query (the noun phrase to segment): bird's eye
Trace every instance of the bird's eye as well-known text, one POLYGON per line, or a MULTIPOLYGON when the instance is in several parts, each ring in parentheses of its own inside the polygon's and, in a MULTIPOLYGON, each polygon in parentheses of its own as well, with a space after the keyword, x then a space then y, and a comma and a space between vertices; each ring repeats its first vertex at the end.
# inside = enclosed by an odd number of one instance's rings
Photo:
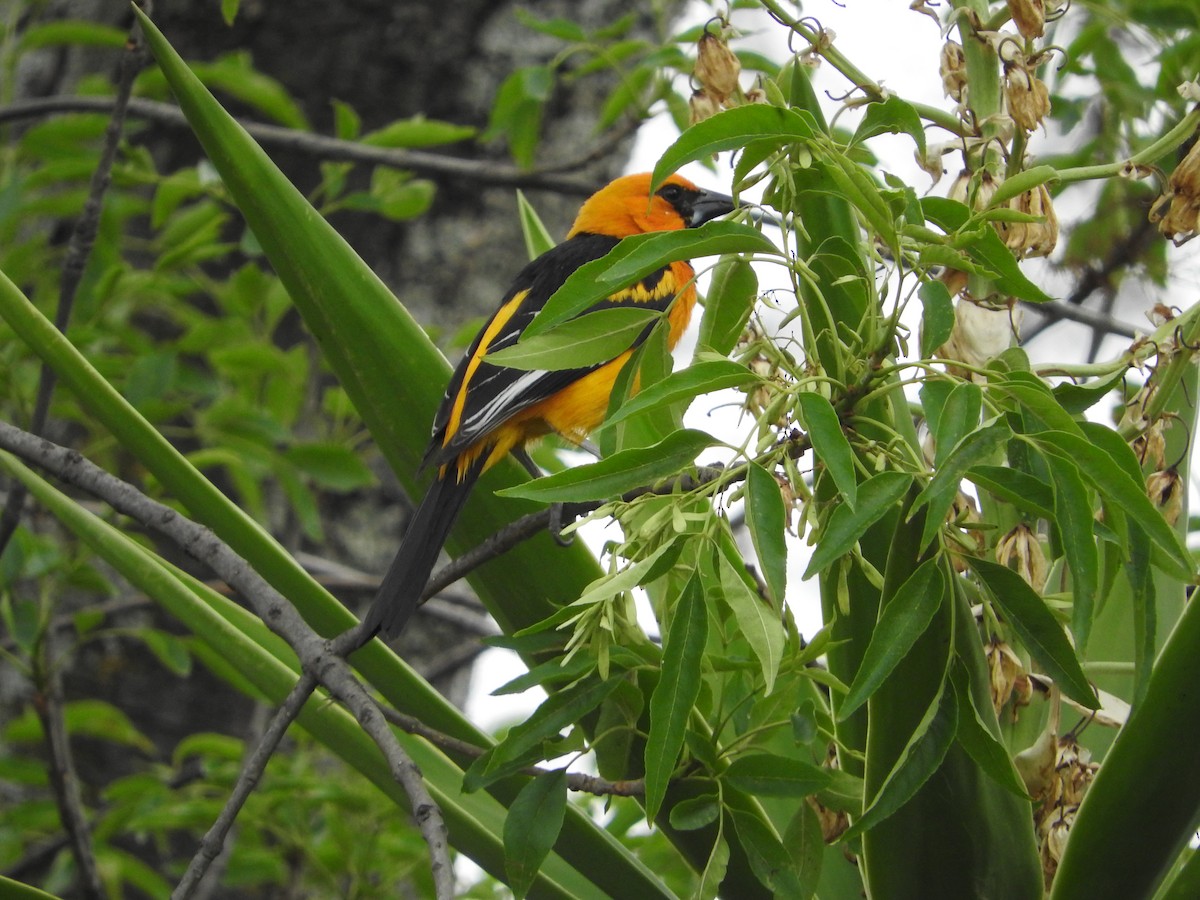
POLYGON ((665 186, 658 192, 661 197, 670 203, 674 204, 682 198, 683 192, 681 186, 670 184, 665 186))

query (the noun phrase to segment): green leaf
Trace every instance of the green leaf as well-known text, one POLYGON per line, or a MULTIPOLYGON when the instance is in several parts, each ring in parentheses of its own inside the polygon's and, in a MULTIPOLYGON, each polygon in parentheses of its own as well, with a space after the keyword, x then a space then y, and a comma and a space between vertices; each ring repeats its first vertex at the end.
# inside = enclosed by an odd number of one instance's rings
MULTIPOLYGON (((988 268, 1001 291, 1031 302, 1040 303, 1049 302, 1053 299, 1023 273, 1012 252, 989 224, 980 223, 980 227, 972 233, 964 248, 971 257, 988 268)), ((968 223, 972 213, 965 205, 957 201, 936 197, 925 197, 920 201, 925 216, 949 234, 953 234, 968 223)))
POLYGON ((769 141, 779 145, 810 139, 816 136, 821 130, 810 113, 762 104, 750 104, 721 112, 689 128, 663 153, 654 169, 652 183, 656 187, 662 184, 668 176, 689 162, 706 159, 715 153, 733 149, 739 149, 754 141, 769 141))
POLYGON ((860 142, 882 133, 906 133, 914 138, 919 156, 924 157, 926 150, 926 141, 924 129, 920 116, 911 104, 894 95, 881 102, 872 102, 867 105, 864 117, 851 140, 851 144, 860 142))
POLYGON ((798 394, 797 401, 817 459, 822 463, 848 506, 852 508, 856 505, 858 485, 852 449, 842 429, 841 420, 829 400, 816 392, 806 391, 798 394))
POLYGON ((890 816, 910 800, 938 769, 955 738, 959 714, 953 689, 949 689, 949 680, 944 680, 897 761, 868 805, 843 836, 844 841, 852 840, 890 816))
POLYGON ((185 642, 180 638, 158 629, 150 628, 137 628, 132 632, 142 640, 164 667, 173 674, 180 677, 186 677, 191 673, 192 659, 185 642))
POLYGON ((954 667, 951 678, 959 713, 956 737, 967 753, 985 773, 1001 786, 1022 799, 1028 799, 1028 795, 1022 780, 1005 745, 985 724, 980 711, 976 708, 965 668, 961 664, 954 667))
POLYGON ((800 891, 795 896, 803 898, 813 897, 818 887, 826 849, 822 826, 816 810, 810 803, 801 802, 794 805, 796 810, 784 834, 783 842, 794 861, 799 880, 800 891))
MULTIPOLYGON (((1121 448, 1099 445, 1094 428, 1087 437, 1057 431, 1045 432, 1031 436, 1043 452, 1056 455, 1074 464, 1104 499, 1117 506, 1142 527, 1150 538, 1165 554, 1171 565, 1170 573, 1189 582, 1194 578, 1195 565, 1188 550, 1174 529, 1170 527, 1148 496, 1144 484, 1130 476, 1127 463, 1121 464, 1109 451, 1121 448)), ((1128 447, 1121 442, 1124 452, 1136 467, 1136 459, 1128 447)))
POLYGON ((1016 468, 990 465, 977 465, 966 471, 966 478, 978 487, 990 492, 1000 499, 1013 504, 1020 509, 1046 519, 1052 519, 1054 515, 1054 494, 1050 485, 1036 477, 1016 468))
POLYGON ((946 586, 939 559, 935 557, 921 564, 900 587, 893 598, 884 608, 871 634, 871 638, 850 688, 838 709, 838 719, 844 721, 868 699, 906 655, 924 632, 946 596, 946 586))
POLYGON ((114 48, 124 48, 128 34, 122 29, 87 21, 66 19, 38 24, 17 32, 20 36, 19 47, 22 52, 49 46, 65 45, 92 46, 114 48))
POLYGON ((923 305, 923 312, 920 336, 920 352, 925 359, 934 357, 937 351, 951 336, 955 322, 954 305, 948 289, 941 281, 924 281, 917 291, 923 305))
POLYGON ((567 803, 567 782, 565 770, 557 770, 536 776, 522 789, 510 806, 504 824, 503 839, 509 885, 518 899, 526 896, 543 862, 558 839, 564 820, 567 803))
POLYGON ((916 498, 910 512, 910 518, 925 504, 929 505, 920 545, 926 547, 942 526, 953 503, 966 472, 976 465, 992 457, 1012 434, 1005 424, 996 423, 973 431, 960 441, 916 498))
POLYGON ((1070 568, 1073 605, 1071 628, 1078 654, 1085 654, 1093 620, 1095 599, 1099 583, 1099 557, 1094 531, 1095 517, 1093 498, 1074 463, 1050 453, 1044 457, 1050 473, 1054 492, 1054 513, 1053 522, 1061 537, 1064 554, 1070 568))
POLYGON ((498 492, 501 496, 521 497, 542 502, 575 502, 607 499, 654 483, 693 463, 698 453, 718 442, 704 431, 685 429, 669 436, 654 446, 623 451, 598 462, 573 468, 529 482, 513 486, 498 492))
POLYGON ((704 301, 704 312, 700 322, 699 344, 723 355, 731 353, 739 340, 753 311, 758 293, 758 279, 755 270, 747 260, 737 256, 726 256, 721 259, 713 270, 709 288, 704 301))
POLYGON ((1107 376, 1094 379, 1083 384, 1064 382, 1055 386, 1052 391, 1057 402, 1071 415, 1080 415, 1116 390, 1126 379, 1128 372, 1123 368, 1107 376))
POLYGON ((702 661, 708 633, 708 614, 699 575, 694 571, 684 588, 674 609, 664 645, 660 679, 649 700, 650 727, 644 751, 645 773, 645 806, 647 820, 653 820, 657 815, 678 762, 684 739, 685 729, 700 690, 702 661))
POLYGON ((967 561, 1004 615, 1005 620, 1014 630, 1027 650, 1066 695, 1090 709, 1098 709, 1100 704, 1063 629, 1037 593, 1015 572, 1002 565, 975 557, 966 557, 967 561))
POLYGON ((534 336, 525 335, 514 345, 488 354, 486 360, 491 364, 527 370, 544 370, 548 371, 588 367, 613 360, 630 347, 660 316, 657 310, 616 306, 584 314, 534 336))
POLYGON ((359 142, 372 146, 395 148, 417 148, 455 143, 473 138, 477 132, 475 127, 428 119, 419 115, 408 119, 394 121, 381 128, 363 135, 359 142))
POLYGON ((937 428, 934 434, 936 445, 935 463, 940 466, 963 438, 978 427, 982 408, 982 391, 979 386, 969 381, 961 381, 952 389, 943 406, 940 414, 937 428))
POLYGON ((826 568, 830 563, 849 553, 868 528, 885 515, 905 494, 912 483, 912 476, 905 473, 886 471, 874 476, 858 487, 856 507, 852 509, 845 504, 836 507, 827 521, 803 576, 805 580, 826 568))
POLYGON ((513 727, 499 744, 492 747, 475 761, 463 775, 463 790, 469 792, 485 787, 498 779, 515 773, 542 758, 542 742, 558 738, 561 730, 573 726, 589 713, 598 707, 623 679, 623 676, 614 676, 606 680, 594 680, 582 682, 550 696, 522 723, 513 727))
POLYGON ((722 775, 722 779, 740 790, 759 796, 800 798, 814 794, 828 786, 831 780, 828 769, 796 757, 779 755, 763 752, 758 752, 738 757, 733 761, 722 775))
POLYGON ((518 190, 517 195, 518 212, 520 220, 527 254, 530 260, 535 259, 551 249, 556 245, 541 219, 522 191, 518 190))
MULTIPOLYGON (((609 416, 601 427, 606 428, 631 416, 718 390, 745 386, 760 379, 745 366, 728 359, 700 361, 673 373, 663 380, 649 385, 628 400, 609 416)), ((557 328, 547 334, 555 334, 557 328)))
POLYGON ((625 238, 605 256, 579 267, 550 298, 524 332, 526 337, 538 334, 577 315, 615 292, 657 271, 670 262, 701 256, 748 252, 779 255, 779 251, 772 241, 756 229, 739 223, 715 220, 694 228, 673 231, 644 233, 625 238))
POLYGON ((339 492, 346 492, 374 485, 376 481, 374 474, 354 451, 341 444, 326 442, 313 442, 293 445, 284 452, 283 457, 311 478, 320 487, 339 492))
POLYGON ((746 640, 759 662, 764 682, 763 694, 771 694, 782 659, 786 638, 779 611, 761 597, 746 583, 743 564, 740 558, 727 556, 725 545, 721 543, 717 546, 716 557, 717 575, 724 599, 732 611, 740 633, 746 640))
POLYGON ((674 805, 670 811, 669 820, 671 827, 681 830, 694 830, 705 827, 716 821, 722 809, 716 794, 706 794, 698 797, 689 798, 674 805))
POLYGON ((223 19, 228 27, 234 24, 240 5, 240 0, 221 0, 221 10, 223 19))
POLYGON ((756 463, 751 463, 748 468, 745 498, 746 504, 746 520, 759 564, 773 601, 782 609, 786 594, 787 557, 786 536, 786 511, 779 483, 773 475, 756 463))

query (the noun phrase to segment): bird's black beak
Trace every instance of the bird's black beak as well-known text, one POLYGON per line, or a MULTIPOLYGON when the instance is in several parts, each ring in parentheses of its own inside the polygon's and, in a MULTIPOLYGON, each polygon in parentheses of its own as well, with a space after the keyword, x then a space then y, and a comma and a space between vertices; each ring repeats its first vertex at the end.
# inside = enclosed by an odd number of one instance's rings
POLYGON ((738 206, 730 196, 707 190, 702 189, 697 194, 692 204, 692 215, 688 226, 696 227, 735 210, 738 206))

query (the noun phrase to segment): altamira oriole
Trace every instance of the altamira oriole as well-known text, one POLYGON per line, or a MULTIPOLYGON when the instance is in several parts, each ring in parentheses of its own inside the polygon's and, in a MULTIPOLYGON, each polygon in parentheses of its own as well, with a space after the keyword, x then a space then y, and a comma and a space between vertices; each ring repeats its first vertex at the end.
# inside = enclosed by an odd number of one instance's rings
MULTIPOLYGON (((396 637, 414 612, 441 549, 477 478, 505 455, 550 432, 579 442, 603 420, 617 375, 632 354, 632 347, 610 361, 585 368, 555 371, 524 371, 487 362, 486 354, 513 345, 548 299, 579 266, 606 255, 622 238, 640 233, 676 230, 697 226, 734 209, 732 198, 701 189, 680 176, 672 176, 651 196, 649 173, 619 177, 585 201, 565 241, 526 265, 456 367, 433 423, 433 435, 422 465, 437 465, 437 475, 412 519, 366 619, 369 632, 396 637)), ((693 269, 687 261, 675 261, 596 305, 642 306, 670 312, 668 343, 672 348, 684 332, 696 300, 693 269)))

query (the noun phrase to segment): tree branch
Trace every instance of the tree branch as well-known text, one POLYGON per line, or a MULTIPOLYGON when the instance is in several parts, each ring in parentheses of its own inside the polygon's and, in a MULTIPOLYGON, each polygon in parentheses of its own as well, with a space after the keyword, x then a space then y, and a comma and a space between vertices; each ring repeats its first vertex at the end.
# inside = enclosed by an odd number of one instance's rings
POLYGON ((294 720, 317 686, 315 675, 305 671, 275 713, 253 752, 245 761, 234 787, 219 815, 203 838, 185 873, 171 895, 172 900, 188 900, 199 886, 210 865, 223 851, 226 838, 245 802, 257 786, 270 759, 287 729, 294 720))
POLYGON ((432 872, 438 898, 453 897, 453 876, 447 846, 447 833, 441 814, 425 785, 420 771, 381 716, 369 693, 354 675, 343 657, 347 647, 361 646, 361 625, 328 642, 311 630, 294 606, 207 528, 193 522, 89 462, 77 453, 0 421, 0 447, 105 501, 114 509, 178 545, 182 550, 206 565, 243 596, 263 622, 286 641, 296 653, 304 670, 342 702, 380 749, 393 776, 411 801, 412 813, 430 851, 432 872))
POLYGON ((52 658, 49 637, 34 656, 34 680, 37 687, 33 700, 33 706, 40 722, 50 758, 48 772, 60 819, 74 858, 83 896, 89 900, 105 900, 105 893, 96 862, 89 825, 86 817, 64 717, 60 662, 52 658))
MULTIPOLYGON (((499 187, 547 190, 567 195, 587 197, 600 186, 592 180, 560 173, 564 170, 579 168, 587 159, 527 170, 511 166, 411 149, 380 147, 279 126, 238 119, 239 123, 263 147, 299 153, 325 160, 388 166, 431 176, 438 176, 499 187)), ((73 96, 54 96, 18 102, 0 108, 0 123, 74 112, 110 112, 115 100, 105 97, 73 96)), ((133 97, 128 103, 128 115, 170 128, 191 129, 183 112, 175 105, 133 97)))

